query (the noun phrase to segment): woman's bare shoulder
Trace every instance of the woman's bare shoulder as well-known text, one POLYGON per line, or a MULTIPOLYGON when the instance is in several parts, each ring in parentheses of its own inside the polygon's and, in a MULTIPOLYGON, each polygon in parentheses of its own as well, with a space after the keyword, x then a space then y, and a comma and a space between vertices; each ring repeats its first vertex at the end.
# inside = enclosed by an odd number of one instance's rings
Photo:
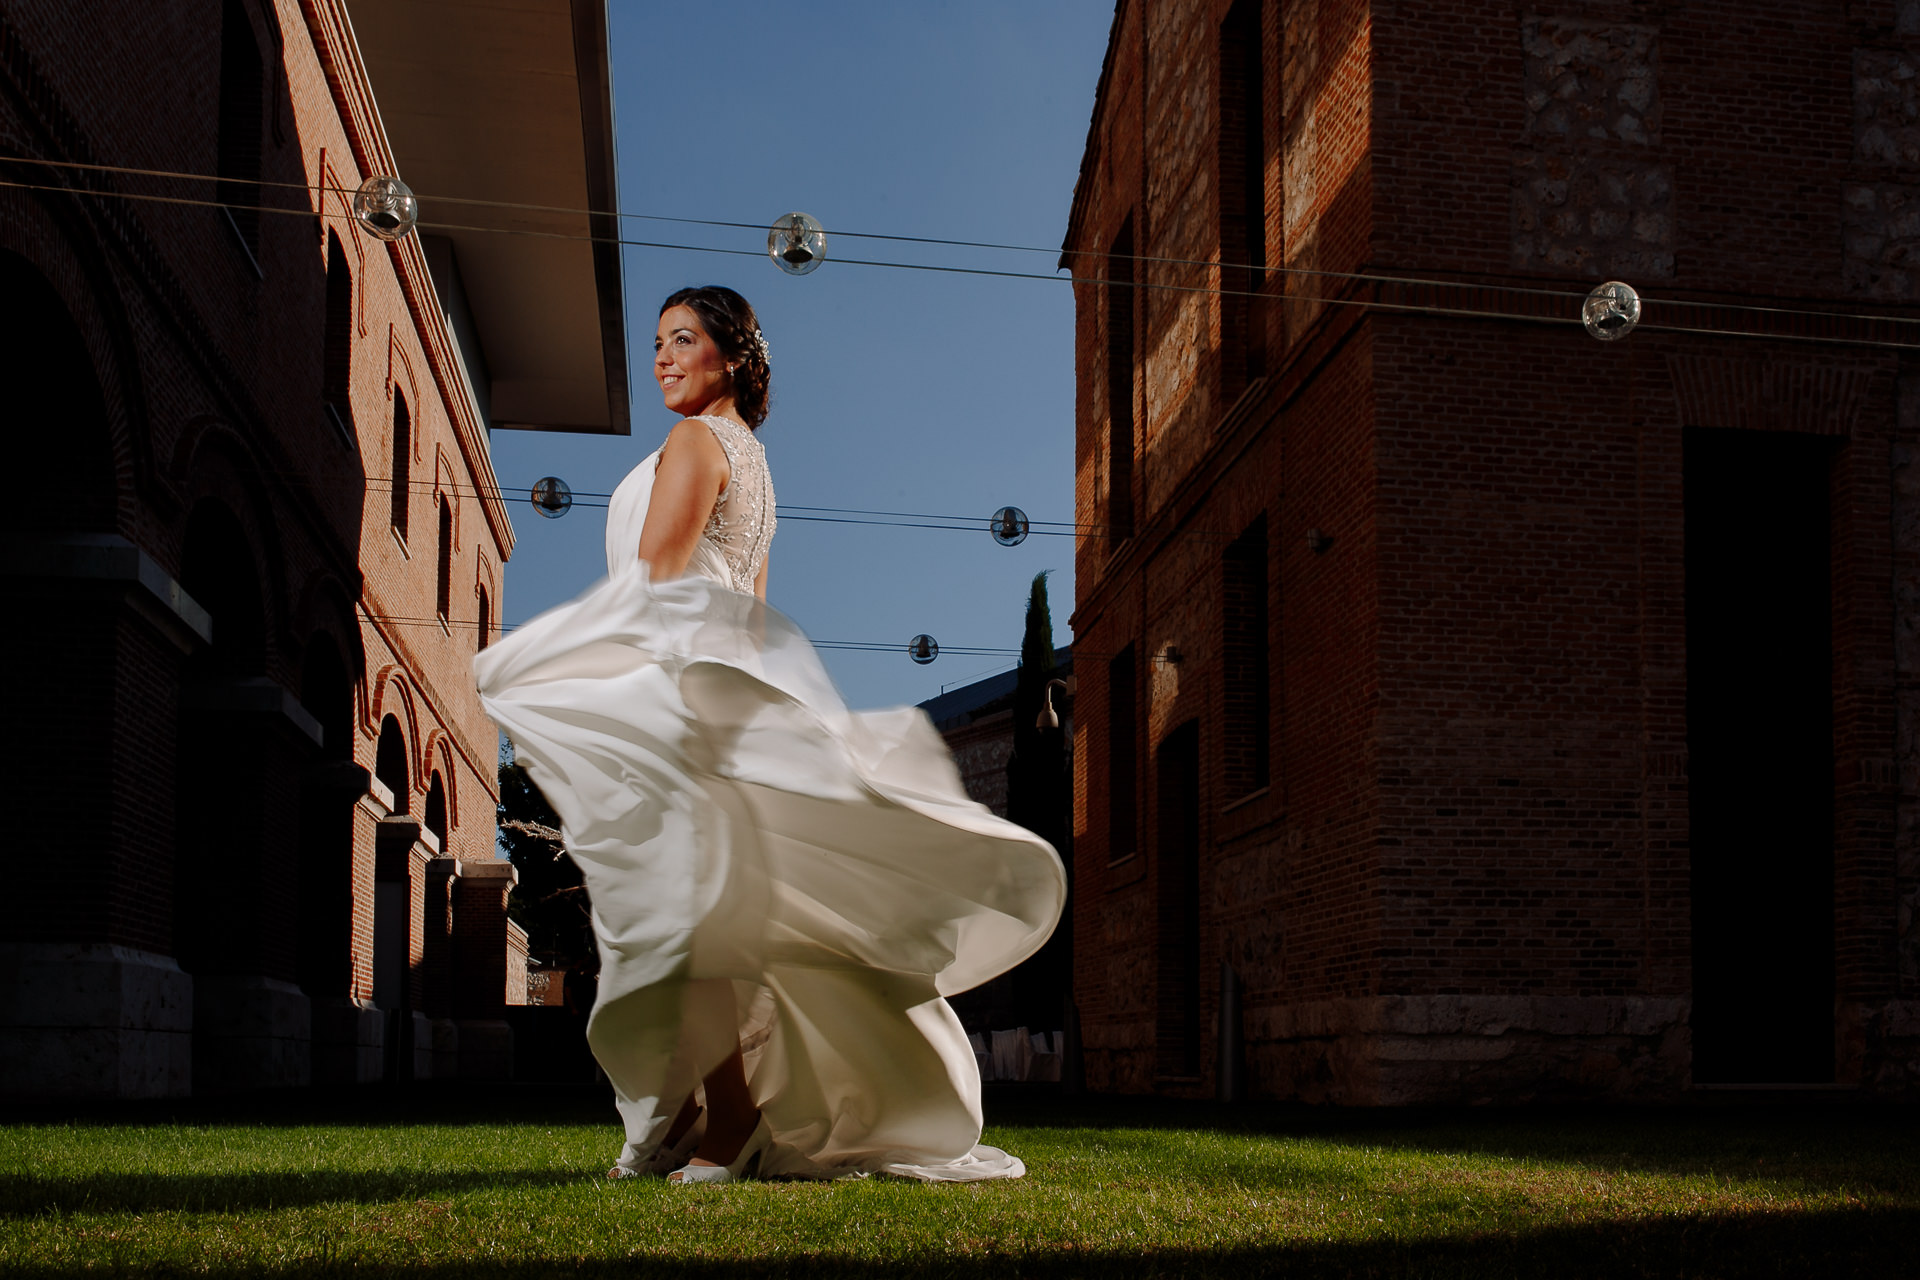
POLYGON ((662 451, 673 451, 689 461, 726 469, 727 463, 726 453, 711 427, 700 418, 684 418, 671 429, 662 451))

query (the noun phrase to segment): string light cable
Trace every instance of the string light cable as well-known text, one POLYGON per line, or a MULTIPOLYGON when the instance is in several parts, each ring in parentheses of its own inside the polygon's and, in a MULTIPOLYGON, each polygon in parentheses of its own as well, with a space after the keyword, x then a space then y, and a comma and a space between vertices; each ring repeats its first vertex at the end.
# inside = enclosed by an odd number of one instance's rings
MULTIPOLYGON (((875 259, 834 258, 844 265, 1253 299, 1270 303, 1351 306, 1376 311, 1561 325, 1582 324, 1596 339, 1620 339, 1637 327, 1674 333, 1908 350, 1920 349, 1920 317, 1678 298, 1645 299, 1625 283, 1610 282, 1584 294, 1568 290, 1478 281, 1244 264, 1148 255, 1071 251, 1060 258, 1129 263, 1246 273, 1259 280, 1315 279, 1341 282, 1351 291, 1327 296, 1093 276, 875 259), (1781 319, 1889 327, 1906 340, 1643 322, 1642 309, 1648 304, 1781 319), (1430 293, 1451 290, 1542 301, 1540 310, 1520 311, 1388 299, 1377 294, 1390 289, 1430 293), (1579 315, 1558 309, 1578 302, 1579 315)), ((0 188, 344 221, 361 227, 382 240, 397 240, 413 229, 501 234, 754 258, 760 251, 527 227, 417 221, 418 198, 398 180, 374 177, 354 190, 336 187, 15 156, 0 156, 0 164, 29 164, 81 172, 241 185, 246 190, 299 190, 307 201, 299 208, 0 178, 0 188), (384 227, 365 215, 368 189, 382 186, 406 201, 404 221, 388 214, 384 227), (325 207, 327 194, 348 198, 355 212, 345 217, 325 207)), ((977 532, 983 525, 978 517, 811 506, 782 506, 777 515, 789 521, 977 532)), ((761 230, 761 224, 663 215, 613 212, 461 197, 427 197, 429 203, 584 218, 590 222, 631 220, 715 228, 761 230)), ((1132 530, 1080 522, 1034 521, 1010 506, 993 515, 994 536, 1005 545, 1016 545, 1028 536, 1124 537, 1132 530)), ((1055 253, 1037 246, 838 230, 835 236, 903 243, 1024 253, 1055 253)), ((536 509, 546 516, 563 514, 574 505, 605 508, 610 494, 574 494, 551 476, 532 489, 536 509), (554 485, 562 497, 543 504, 539 486, 554 485)), ((768 239, 769 257, 785 222, 796 246, 804 223, 810 249, 824 250, 824 232, 814 220, 796 212, 776 223, 768 239)), ((369 623, 477 629, 480 623, 363 612, 369 623)), ((409 481, 408 492, 450 492, 507 499, 507 490, 409 481)), ((822 650, 899 653, 902 646, 893 642, 815 641, 822 650)), ((932 662, 943 648, 922 634, 905 646, 917 663, 932 662)), ((944 648, 950 654, 987 657, 1017 656, 1019 649, 963 646, 944 648)), ((802 275, 818 266, 824 255, 801 250, 781 269, 802 275)), ((393 480, 356 471, 337 477, 397 493, 393 480)), ((1184 530, 1177 537, 1223 537, 1202 531, 1184 530)))
MULTIPOLYGON (((1578 315, 1392 301, 1377 297, 1275 293, 1262 289, 1240 289, 955 265, 835 257, 844 265, 1094 285, 1294 303, 1319 303, 1391 312, 1566 325, 1583 323, 1578 315)), ((1672 307, 1780 318, 1893 326, 1911 341, 1635 321, 1648 330, 1711 336, 1768 339, 1896 349, 1920 349, 1920 317, 1858 313, 1672 297, 1636 301, 1672 307)), ((1263 277, 1327 279, 1362 286, 1473 291, 1570 303, 1593 296, 1568 290, 1366 272, 1339 272, 1311 268, 1218 263, 1205 259, 1074 251, 1064 257, 1245 272, 1263 277)), ((309 196, 332 194, 351 197, 356 192, 340 187, 15 156, 0 157, 0 163, 21 163, 81 171, 300 191, 309 196)), ((634 220, 729 229, 762 229, 759 223, 585 209, 468 197, 431 196, 427 202, 602 220, 634 220)), ((761 257, 761 251, 539 229, 425 221, 415 224, 422 229, 520 235, 729 256, 761 257)), ((295 208, 85 187, 0 180, 1 187, 309 217, 340 218, 324 208, 295 208)), ((858 231, 835 231, 838 237, 1025 253, 1058 253, 1038 246, 858 231)))

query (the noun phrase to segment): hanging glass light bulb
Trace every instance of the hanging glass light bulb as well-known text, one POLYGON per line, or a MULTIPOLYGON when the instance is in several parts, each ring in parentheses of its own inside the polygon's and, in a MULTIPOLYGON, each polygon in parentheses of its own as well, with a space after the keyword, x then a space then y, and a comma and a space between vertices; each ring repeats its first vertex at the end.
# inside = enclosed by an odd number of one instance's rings
POLYGON ((377 175, 369 178, 357 188, 352 203, 353 215, 358 223, 373 236, 385 241, 398 241, 414 229, 418 215, 418 202, 410 188, 396 177, 377 175))
POLYGON ((939 656, 939 644, 929 635, 923 633, 915 636, 908 644, 909 657, 917 664, 924 665, 931 663, 939 656))
POLYGON ((574 500, 569 486, 558 477, 549 476, 537 481, 533 487, 530 495, 533 506, 540 515, 546 518, 557 518, 569 512, 574 500))
POLYGON ((1016 507, 1007 506, 1000 509, 994 514, 990 528, 995 541, 1003 546, 1017 546, 1027 539, 1030 529, 1030 523, 1025 512, 1016 507))
POLYGON ((1582 307, 1582 321, 1589 334, 1602 341, 1613 341, 1626 337, 1641 319, 1641 301, 1637 291, 1624 282, 1610 281, 1595 288, 1587 297, 1582 307))
POLYGON ((822 225, 807 213, 794 211, 776 220, 770 228, 767 245, 770 259, 784 272, 794 275, 803 275, 815 270, 826 257, 826 236, 822 225))

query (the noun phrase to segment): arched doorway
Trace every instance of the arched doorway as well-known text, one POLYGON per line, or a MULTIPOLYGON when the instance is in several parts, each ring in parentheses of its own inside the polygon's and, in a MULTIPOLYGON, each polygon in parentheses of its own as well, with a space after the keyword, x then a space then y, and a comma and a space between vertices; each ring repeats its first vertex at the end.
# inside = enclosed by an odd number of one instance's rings
POLYGON ((409 751, 399 719, 391 713, 383 718, 376 753, 376 777, 393 795, 393 814, 381 822, 376 837, 375 860, 372 1001, 385 1015, 383 1075, 390 1083, 408 1080, 413 1077, 412 978, 413 847, 420 827, 407 819, 411 797, 409 751))
POLYGON ((180 1052, 192 985, 171 959, 174 725, 183 648, 197 639, 186 622, 140 593, 140 583, 100 571, 102 557, 74 553, 76 544, 107 545, 109 558, 130 569, 138 560, 119 531, 121 492, 114 428, 90 336, 114 303, 103 288, 70 310, 63 292, 26 256, 0 249, 0 374, 9 457, 25 480, 0 515, 10 555, 17 620, 0 633, 0 659, 16 678, 8 693, 8 717, 32 746, 14 751, 4 777, 10 812, 59 812, 62 850, 29 851, 11 861, 1 965, 33 1002, 0 1012, 0 1038, 28 1048, 0 1062, 0 1096, 33 1096, 53 1090, 74 1097, 166 1096, 184 1093, 191 1083, 186 1055, 180 1052), (32 1009, 61 1009, 61 1026, 50 1029, 32 1009), (41 1045, 61 1067, 49 1074, 41 1045))
POLYGON ((300 693, 301 704, 322 726, 320 760, 311 772, 302 793, 300 877, 300 984, 312 1000, 349 1000, 352 993, 353 806, 356 796, 365 791, 365 773, 360 772, 355 786, 353 758, 353 683, 332 636, 322 631, 309 641, 304 657, 300 693))
POLYGON ((319 728, 281 684, 267 677, 267 616, 255 548, 260 541, 218 497, 198 501, 189 515, 181 553, 180 582, 211 618, 211 639, 190 657, 180 697, 177 758, 174 930, 176 958, 193 979, 193 1074, 196 1093, 300 1085, 311 1080, 311 1003, 300 987, 299 831, 302 785, 318 755, 319 728))
POLYGON ((206 610, 212 621, 212 640, 189 658, 179 726, 177 797, 178 838, 174 863, 174 953, 182 968, 193 975, 243 971, 244 938, 257 915, 260 878, 257 853, 248 835, 258 832, 265 777, 246 724, 217 692, 263 673, 265 622, 258 573, 243 526, 226 506, 210 499, 197 504, 189 518, 179 577, 183 589, 206 610))
POLYGON ((9 422, 8 445, 21 474, 29 478, 27 492, 5 506, 0 527, 41 534, 51 531, 112 531, 117 523, 117 485, 104 397, 82 334, 56 291, 41 272, 18 254, 0 250, 0 385, 6 388, 9 422))
POLYGON ((441 853, 446 854, 448 845, 448 806, 445 786, 440 772, 436 769, 432 774, 424 804, 422 826, 436 837, 441 853))
POLYGON ((397 717, 390 714, 383 718, 377 746, 375 777, 392 793, 394 814, 405 814, 409 812, 410 802, 409 768, 404 735, 397 717))

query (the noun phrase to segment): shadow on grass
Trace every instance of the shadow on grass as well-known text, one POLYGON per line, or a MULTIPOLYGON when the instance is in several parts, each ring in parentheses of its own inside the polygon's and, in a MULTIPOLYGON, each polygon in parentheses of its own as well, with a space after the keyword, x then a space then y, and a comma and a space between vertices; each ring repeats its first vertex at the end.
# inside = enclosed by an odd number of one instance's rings
MULTIPOLYGON (((273 1267, 228 1265, 212 1259, 195 1259, 194 1272, 218 1278, 269 1273, 277 1276, 386 1275, 437 1278, 579 1277, 595 1280, 634 1276, 751 1277, 833 1277, 837 1280, 879 1280, 883 1277, 1119 1277, 1328 1277, 1469 1277, 1479 1280, 1513 1277, 1895 1277, 1915 1275, 1920 1210, 1860 1210, 1792 1215, 1749 1215, 1657 1220, 1417 1242, 1308 1243, 1202 1251, 1099 1252, 1060 1247, 1029 1252, 915 1256, 880 1261, 826 1254, 787 1258, 726 1259, 553 1257, 511 1261, 371 1264, 363 1261, 289 1259, 273 1267)), ((123 1275, 177 1274, 181 1264, 170 1260, 145 1266, 120 1260, 115 1269, 123 1275)), ((23 1264, 35 1275, 98 1274, 83 1265, 23 1264)), ((24 1265, 0 1259, 0 1275, 24 1265)))
POLYGON ((379 1085, 307 1088, 154 1100, 17 1103, 0 1107, 0 1125, 70 1125, 94 1127, 329 1127, 376 1128, 430 1125, 455 1126, 518 1124, 603 1124, 616 1133, 620 1125, 611 1091, 603 1085, 485 1082, 448 1080, 397 1088, 379 1085))
POLYGON ((0 1219, 54 1214, 144 1212, 243 1212, 275 1208, 295 1208, 327 1203, 388 1203, 494 1188, 538 1188, 589 1183, 594 1175, 561 1169, 438 1171, 402 1168, 372 1171, 269 1171, 229 1174, 97 1173, 73 1177, 39 1177, 29 1174, 0 1174, 0 1219))

